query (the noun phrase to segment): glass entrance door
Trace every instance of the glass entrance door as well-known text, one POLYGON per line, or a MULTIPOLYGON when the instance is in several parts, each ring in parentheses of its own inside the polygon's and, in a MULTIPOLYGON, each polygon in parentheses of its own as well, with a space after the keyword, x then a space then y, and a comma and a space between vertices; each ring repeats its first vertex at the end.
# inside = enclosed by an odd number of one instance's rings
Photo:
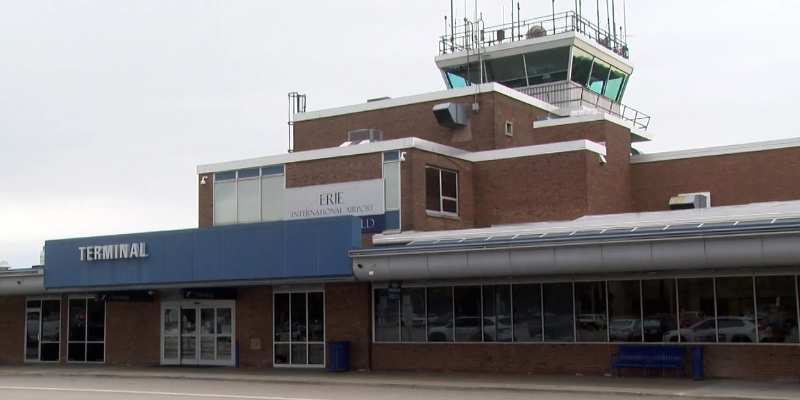
POLYGON ((59 299, 53 300, 28 300, 26 307, 26 337, 25 362, 58 362, 60 359, 60 351, 61 303, 59 299))
POLYGON ((234 338, 234 302, 224 301, 211 301, 207 302, 167 303, 162 304, 162 350, 161 363, 168 365, 234 365, 235 360, 233 348, 234 338))
POLYGON ((274 308, 273 312, 275 337, 274 342, 274 366, 325 367, 325 325, 324 292, 319 291, 308 292, 278 293, 274 295, 274 308))

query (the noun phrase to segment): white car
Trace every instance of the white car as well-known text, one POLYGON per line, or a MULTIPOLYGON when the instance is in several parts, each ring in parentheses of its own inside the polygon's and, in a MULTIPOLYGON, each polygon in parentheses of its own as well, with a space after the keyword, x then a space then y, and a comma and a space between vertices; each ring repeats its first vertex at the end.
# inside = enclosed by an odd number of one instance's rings
POLYGON ((449 321, 446 325, 429 329, 428 335, 429 341, 445 341, 452 342, 454 333, 456 341, 462 342, 473 341, 481 341, 480 339, 476 340, 476 335, 481 334, 481 319, 483 322, 483 341, 511 341, 513 337, 513 328, 509 317, 457 317, 453 320, 449 321), (457 325, 454 330, 454 320, 457 325))
POLYGON ((771 336, 770 329, 766 328, 759 324, 751 317, 723 316, 715 319, 711 318, 704 320, 689 327, 678 330, 667 331, 663 336, 663 342, 677 342, 679 334, 682 342, 746 342, 755 343, 771 336), (717 320, 719 324, 719 328, 717 330, 717 320))

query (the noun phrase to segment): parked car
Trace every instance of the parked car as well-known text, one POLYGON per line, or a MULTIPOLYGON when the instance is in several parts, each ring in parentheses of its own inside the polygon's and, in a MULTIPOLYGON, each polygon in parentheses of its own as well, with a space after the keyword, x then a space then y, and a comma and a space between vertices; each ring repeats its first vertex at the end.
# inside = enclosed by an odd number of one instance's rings
POLYGON ((640 319, 632 318, 620 318, 618 319, 612 319, 609 325, 609 336, 611 341, 637 342, 641 342, 642 338, 642 328, 640 319))
POLYGON ((764 341, 771 336, 770 330, 757 322, 751 317, 723 316, 715 319, 711 318, 705 320, 686 328, 666 332, 663 337, 663 341, 667 342, 677 342, 679 338, 683 342, 749 342, 754 343, 758 341, 764 341), (717 329, 717 322, 719 326, 717 329))
POLYGON ((456 341, 480 341, 481 339, 485 341, 511 341, 513 337, 513 329, 510 318, 504 317, 458 317, 441 326, 430 328, 428 332, 428 341, 454 341, 454 334, 456 341), (482 339, 477 337, 482 333, 482 339), (483 322, 483 328, 481 328, 481 322, 483 322))

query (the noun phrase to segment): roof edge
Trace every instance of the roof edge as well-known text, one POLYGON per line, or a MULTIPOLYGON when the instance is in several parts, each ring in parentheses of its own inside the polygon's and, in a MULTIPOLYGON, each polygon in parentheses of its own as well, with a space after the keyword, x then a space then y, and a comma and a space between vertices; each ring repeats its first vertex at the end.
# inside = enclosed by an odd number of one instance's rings
POLYGON ((800 138, 790 138, 768 141, 754 142, 732 145, 720 146, 656 153, 632 155, 630 163, 642 163, 664 161, 683 159, 724 155, 752 152, 783 149, 787 148, 800 147, 800 138))
POLYGON ((584 139, 502 149, 471 152, 413 137, 342 147, 328 148, 226 162, 197 166, 197 173, 201 175, 211 173, 281 164, 285 164, 316 160, 399 150, 412 148, 461 159, 466 161, 477 162, 511 158, 524 157, 584 150, 606 155, 606 149, 603 145, 584 139))

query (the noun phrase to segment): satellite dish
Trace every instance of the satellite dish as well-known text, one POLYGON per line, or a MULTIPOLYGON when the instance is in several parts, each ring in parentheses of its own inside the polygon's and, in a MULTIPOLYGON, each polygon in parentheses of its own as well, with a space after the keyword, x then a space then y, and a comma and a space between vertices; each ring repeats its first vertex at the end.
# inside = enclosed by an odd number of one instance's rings
POLYGON ((530 28, 526 34, 526 39, 530 39, 535 38, 542 37, 547 35, 547 31, 540 25, 535 25, 530 28))

